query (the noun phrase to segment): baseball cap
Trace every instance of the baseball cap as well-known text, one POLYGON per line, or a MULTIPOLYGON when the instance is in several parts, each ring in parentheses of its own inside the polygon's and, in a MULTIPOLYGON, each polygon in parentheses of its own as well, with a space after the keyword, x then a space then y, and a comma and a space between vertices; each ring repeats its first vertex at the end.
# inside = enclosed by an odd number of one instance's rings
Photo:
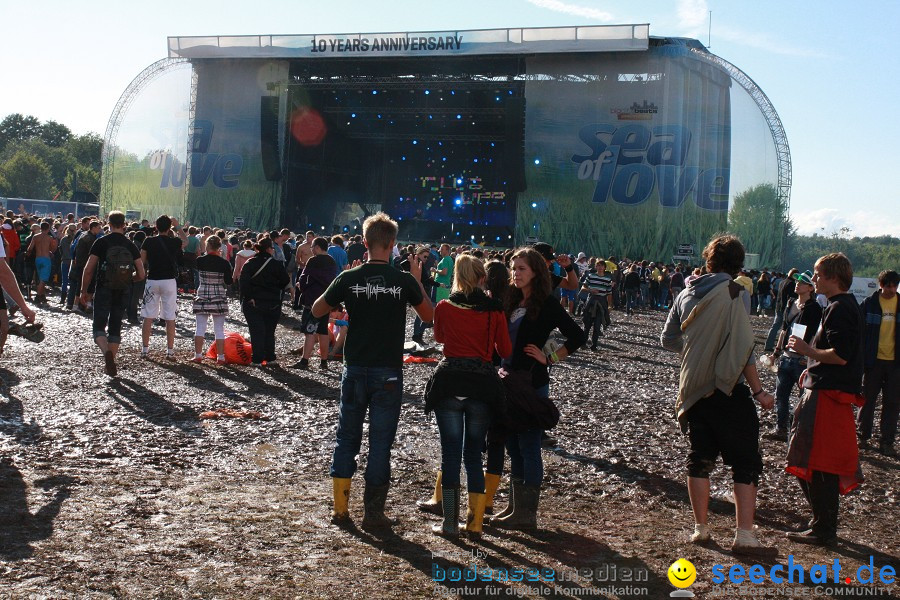
POLYGON ((809 285, 813 285, 812 279, 813 275, 809 269, 805 271, 800 273, 796 273, 793 277, 799 283, 803 283, 809 285))

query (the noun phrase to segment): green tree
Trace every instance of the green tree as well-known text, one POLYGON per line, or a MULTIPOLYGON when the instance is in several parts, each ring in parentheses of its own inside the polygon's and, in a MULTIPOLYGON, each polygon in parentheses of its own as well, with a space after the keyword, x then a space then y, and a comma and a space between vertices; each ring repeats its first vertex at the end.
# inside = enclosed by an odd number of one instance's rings
POLYGON ((728 230, 741 238, 748 253, 760 254, 760 266, 773 268, 781 266, 784 240, 794 230, 789 218, 787 203, 779 198, 775 185, 766 183, 754 186, 742 192, 735 197, 728 217, 728 230))
POLYGON ((64 147, 80 165, 89 166, 99 171, 101 164, 101 158, 103 146, 103 139, 97 134, 92 132, 87 134, 72 136, 66 143, 64 147))
POLYGON ((39 138, 50 147, 57 148, 64 146, 72 137, 72 132, 68 127, 57 122, 51 120, 45 122, 41 125, 39 138))
POLYGON ((0 123, 0 152, 4 149, 8 143, 16 141, 25 141, 40 136, 41 130, 41 123, 36 117, 30 116, 25 116, 19 113, 14 113, 5 117, 0 123))
POLYGON ((66 179, 75 167, 77 163, 70 153, 64 148, 51 147, 39 138, 35 138, 21 142, 14 142, 8 145, 4 152, 0 153, 0 160, 6 160, 20 152, 36 157, 48 167, 51 180, 48 199, 54 196, 59 192, 66 190, 66 179))
POLYGON ((6 195, 15 197, 40 199, 52 197, 52 181, 48 165, 39 158, 22 151, 17 151, 11 158, 0 165, 0 178, 6 181, 7 191, 6 195))

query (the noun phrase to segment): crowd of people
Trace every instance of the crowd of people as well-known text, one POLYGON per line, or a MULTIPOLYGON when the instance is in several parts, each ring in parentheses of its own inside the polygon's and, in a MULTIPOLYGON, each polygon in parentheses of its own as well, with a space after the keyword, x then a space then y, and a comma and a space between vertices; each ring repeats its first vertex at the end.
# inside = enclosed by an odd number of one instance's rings
POLYGON ((398 245, 398 224, 381 212, 365 220, 362 235, 323 237, 310 230, 295 237, 286 229, 256 232, 193 227, 163 214, 154 221, 127 223, 124 213, 113 211, 105 218, 38 218, 7 213, 3 226, 0 268, 0 354, 15 310, 32 323, 36 314, 26 303, 46 304, 51 290, 58 289, 59 303, 75 313, 91 314, 93 338, 108 376, 117 377, 123 321, 141 325, 140 357, 150 358, 154 324, 165 325, 165 359, 176 361, 177 295, 190 295, 196 324, 190 361, 226 363, 225 324, 231 297, 237 297, 251 338, 251 367, 282 369, 276 350, 277 327, 286 305, 298 313, 303 342, 289 368, 308 369, 318 346, 319 369, 342 360, 339 418, 330 471, 333 483, 333 523, 350 526, 349 498, 367 416, 369 422, 362 527, 390 527, 385 508, 391 482, 390 451, 399 423, 408 307, 415 313, 411 342, 424 346, 429 330, 442 355, 425 388, 425 411, 434 412, 440 436, 441 458, 434 494, 419 507, 444 517, 435 534, 479 536, 485 524, 501 529, 535 530, 543 475, 542 439, 560 416, 550 397, 552 367, 588 343, 594 352, 617 310, 624 320, 639 310, 668 310, 660 344, 680 355, 680 383, 674 412, 691 445, 686 458, 688 490, 695 520, 693 543, 708 542, 709 477, 720 455, 733 472, 736 515, 735 552, 766 556, 778 551, 755 538, 753 520, 762 461, 759 451, 760 423, 754 400, 764 409, 777 407, 773 437, 788 442, 787 471, 796 475, 813 513, 807 529, 789 535, 799 543, 832 544, 837 534, 838 497, 860 484, 858 447, 870 444, 879 395, 882 403, 878 449, 893 457, 900 401, 900 373, 896 321, 898 273, 887 269, 878 277, 879 289, 860 305, 849 292, 853 268, 843 254, 823 255, 809 271, 745 271, 743 245, 733 236, 717 236, 703 251, 701 266, 556 253, 548 243, 506 250, 444 244, 398 245), (764 390, 758 372, 750 314, 775 316, 759 361, 778 369, 775 395, 764 390), (509 506, 488 520, 507 458, 510 465, 509 506), (461 468, 466 472, 467 514, 460 526, 461 468), (203 352, 210 318, 215 342, 207 355, 203 352), (792 411, 792 394, 801 397, 792 411))

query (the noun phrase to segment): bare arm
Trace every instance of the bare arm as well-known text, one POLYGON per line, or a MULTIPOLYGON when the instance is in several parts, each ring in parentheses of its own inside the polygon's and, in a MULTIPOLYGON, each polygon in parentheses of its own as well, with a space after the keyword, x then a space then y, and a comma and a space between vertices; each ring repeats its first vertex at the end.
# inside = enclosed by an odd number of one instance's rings
POLYGON ((821 350, 812 347, 802 339, 795 336, 791 336, 788 342, 787 347, 797 353, 810 358, 820 363, 827 364, 833 364, 841 366, 846 365, 847 361, 838 355, 834 349, 829 349, 821 350))
POLYGON ((84 304, 86 304, 91 295, 87 291, 95 273, 98 261, 98 257, 92 253, 88 259, 83 271, 82 278, 81 296, 84 304))
POLYGON ((27 322, 33 323, 35 318, 35 313, 27 304, 22 294, 15 276, 9 266, 6 259, 0 259, 0 285, 19 307, 27 322))

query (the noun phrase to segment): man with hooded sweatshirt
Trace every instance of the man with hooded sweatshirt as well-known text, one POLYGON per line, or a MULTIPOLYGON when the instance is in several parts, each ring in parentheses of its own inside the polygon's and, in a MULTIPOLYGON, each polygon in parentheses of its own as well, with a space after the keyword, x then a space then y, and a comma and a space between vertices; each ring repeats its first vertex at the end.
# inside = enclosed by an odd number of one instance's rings
POLYGON ((753 356, 754 338, 749 319, 749 295, 733 280, 743 266, 745 251, 739 238, 726 234, 710 241, 702 253, 708 273, 691 282, 674 302, 661 335, 661 344, 668 350, 679 352, 681 356, 680 378, 676 414, 683 431, 687 431, 692 449, 687 457, 688 489, 695 520, 695 530, 690 540, 695 544, 711 540, 707 523, 710 486, 709 477, 720 453, 732 470, 737 528, 731 549, 733 553, 770 557, 778 555, 777 548, 761 544, 753 531, 756 496, 763 465, 759 449, 759 421, 753 399, 767 410, 774 406, 774 398, 761 387, 753 356))

